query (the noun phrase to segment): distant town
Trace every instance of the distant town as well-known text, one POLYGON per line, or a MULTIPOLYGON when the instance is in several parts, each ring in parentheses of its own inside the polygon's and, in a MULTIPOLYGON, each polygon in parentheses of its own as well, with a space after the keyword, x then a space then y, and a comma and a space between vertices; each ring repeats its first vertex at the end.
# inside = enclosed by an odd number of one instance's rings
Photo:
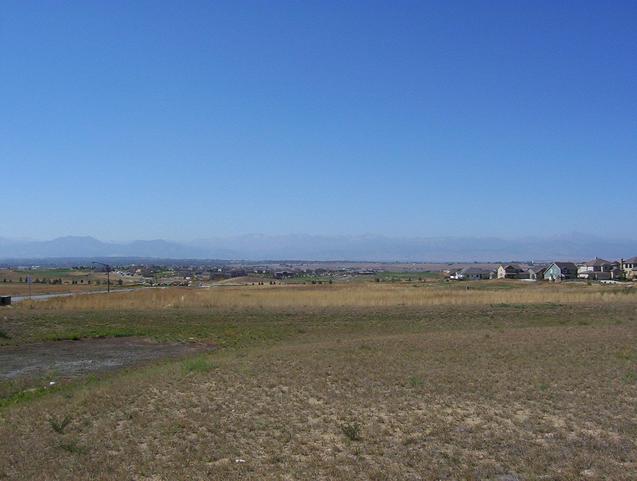
POLYGON ((637 256, 613 261, 597 258, 582 262, 559 261, 545 262, 482 263, 409 263, 278 261, 253 262, 245 261, 145 260, 100 258, 99 262, 83 259, 81 261, 46 259, 39 263, 20 265, 17 261, 0 263, 0 289, 3 284, 28 283, 35 285, 66 285, 91 287, 111 285, 115 287, 146 286, 158 286, 205 287, 216 284, 254 284, 284 282, 290 284, 318 284, 340 282, 366 277, 370 280, 380 282, 401 280, 408 281, 446 280, 450 281, 475 281, 505 279, 509 280, 558 282, 579 280, 612 283, 637 281, 637 256))

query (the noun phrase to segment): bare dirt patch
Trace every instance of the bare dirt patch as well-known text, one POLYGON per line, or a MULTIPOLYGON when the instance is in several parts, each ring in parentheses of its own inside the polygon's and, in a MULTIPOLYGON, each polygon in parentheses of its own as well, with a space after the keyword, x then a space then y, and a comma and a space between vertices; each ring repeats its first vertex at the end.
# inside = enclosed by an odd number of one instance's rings
POLYGON ((215 349, 212 344, 173 342, 157 342, 147 338, 132 337, 112 338, 56 341, 16 346, 5 346, 0 348, 0 379, 10 380, 25 377, 38 377, 51 373, 63 378, 77 377, 85 374, 112 370, 158 359, 181 357, 215 349))

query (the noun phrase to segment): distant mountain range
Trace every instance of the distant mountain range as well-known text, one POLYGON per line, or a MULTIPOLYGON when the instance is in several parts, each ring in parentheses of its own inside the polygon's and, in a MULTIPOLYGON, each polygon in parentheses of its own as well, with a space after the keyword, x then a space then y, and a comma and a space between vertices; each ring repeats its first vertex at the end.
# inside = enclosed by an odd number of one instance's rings
POLYGON ((580 234, 573 234, 551 238, 528 238, 512 239, 456 237, 431 237, 396 238, 370 235, 362 236, 272 235, 252 234, 240 236, 215 238, 184 242, 173 242, 162 240, 139 240, 128 242, 104 242, 89 236, 67 236, 45 241, 0 238, 0 259, 45 258, 131 257, 187 259, 278 260, 328 260, 422 262, 467 262, 478 261, 487 262, 521 260, 570 260, 589 259, 597 256, 611 260, 631 257, 637 255, 637 241, 624 239, 606 239, 580 234))
POLYGON ((104 242, 89 236, 68 236, 45 241, 27 240, 15 240, 0 238, 0 258, 21 258, 76 257, 150 257, 173 258, 208 258, 207 251, 198 249, 195 247, 162 240, 141 240, 124 243, 104 242))

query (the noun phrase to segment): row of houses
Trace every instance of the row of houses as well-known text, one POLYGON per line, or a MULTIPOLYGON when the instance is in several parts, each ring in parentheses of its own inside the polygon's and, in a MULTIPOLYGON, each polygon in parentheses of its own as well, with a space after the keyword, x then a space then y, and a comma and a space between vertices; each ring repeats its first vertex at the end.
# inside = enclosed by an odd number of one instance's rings
POLYGON ((514 264, 503 264, 493 269, 484 268, 475 266, 467 267, 451 273, 450 279, 461 280, 504 279, 539 280, 556 281, 574 279, 597 280, 637 280, 637 256, 626 260, 612 261, 596 258, 590 261, 578 264, 571 262, 562 262, 558 261, 547 264, 534 264, 530 265, 514 264))

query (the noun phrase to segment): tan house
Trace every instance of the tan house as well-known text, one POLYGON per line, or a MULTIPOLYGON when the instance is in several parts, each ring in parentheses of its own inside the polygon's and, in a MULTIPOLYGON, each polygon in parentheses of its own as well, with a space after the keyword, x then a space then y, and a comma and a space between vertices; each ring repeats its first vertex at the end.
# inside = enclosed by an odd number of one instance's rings
POLYGON ((633 280, 637 280, 637 256, 625 260, 621 258, 620 264, 620 268, 623 272, 626 279, 633 280))
POLYGON ((500 265, 497 270, 497 279, 518 279, 524 273, 524 269, 517 265, 513 264, 506 265, 500 265))

